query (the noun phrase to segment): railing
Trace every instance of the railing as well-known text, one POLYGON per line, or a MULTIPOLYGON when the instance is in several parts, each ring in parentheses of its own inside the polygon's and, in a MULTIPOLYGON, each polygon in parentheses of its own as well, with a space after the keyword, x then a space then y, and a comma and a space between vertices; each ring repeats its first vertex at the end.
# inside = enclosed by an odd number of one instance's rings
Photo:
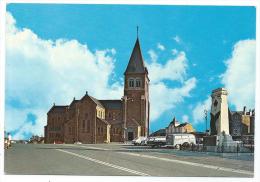
POLYGON ((215 149, 209 150, 208 148, 210 147, 207 147, 202 144, 198 144, 182 145, 180 148, 180 150, 190 151, 199 152, 207 152, 212 151, 220 153, 254 153, 254 143, 252 142, 248 143, 238 143, 235 145, 226 146, 222 145, 214 146, 211 147, 215 149))

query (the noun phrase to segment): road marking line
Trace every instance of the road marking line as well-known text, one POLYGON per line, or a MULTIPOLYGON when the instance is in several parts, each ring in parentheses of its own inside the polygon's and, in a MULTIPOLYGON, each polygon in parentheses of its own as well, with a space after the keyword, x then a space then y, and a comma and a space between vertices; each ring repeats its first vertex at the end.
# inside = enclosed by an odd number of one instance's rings
POLYGON ((63 145, 66 146, 79 147, 92 149, 105 151, 109 151, 110 149, 101 148, 95 147, 90 147, 82 145, 77 145, 65 144, 67 145, 63 145))
POLYGON ((109 163, 105 162, 95 159, 85 156, 71 152, 65 150, 59 149, 55 149, 55 150, 66 153, 71 155, 76 156, 80 158, 82 158, 96 163, 107 166, 117 169, 128 172, 134 174, 142 176, 151 176, 148 174, 137 171, 127 168, 116 165, 109 163))
POLYGON ((254 175, 254 173, 250 171, 235 169, 223 167, 216 166, 204 164, 196 163, 192 162, 184 161, 173 159, 162 158, 153 156, 146 155, 134 153, 122 152, 118 152, 118 153, 130 155, 140 157, 148 158, 152 159, 156 159, 164 161, 177 163, 189 165, 200 167, 203 167, 211 169, 219 170, 228 172, 241 173, 241 174, 254 175))

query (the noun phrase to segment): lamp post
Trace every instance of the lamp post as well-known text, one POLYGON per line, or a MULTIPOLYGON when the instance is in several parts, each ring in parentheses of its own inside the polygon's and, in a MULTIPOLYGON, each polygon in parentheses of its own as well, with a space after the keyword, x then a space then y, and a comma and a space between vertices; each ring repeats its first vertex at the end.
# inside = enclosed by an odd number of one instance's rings
POLYGON ((205 132, 207 135, 207 117, 208 111, 205 109, 204 111, 206 124, 206 128, 205 132))

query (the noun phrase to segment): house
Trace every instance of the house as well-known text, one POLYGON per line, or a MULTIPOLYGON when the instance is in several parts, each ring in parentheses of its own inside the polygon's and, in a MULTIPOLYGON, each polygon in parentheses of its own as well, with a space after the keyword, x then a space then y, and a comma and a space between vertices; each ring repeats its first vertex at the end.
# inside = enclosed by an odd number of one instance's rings
POLYGON ((183 123, 180 124, 176 119, 175 116, 168 126, 167 128, 166 126, 166 134, 181 133, 190 133, 195 131, 190 123, 187 122, 183 123))

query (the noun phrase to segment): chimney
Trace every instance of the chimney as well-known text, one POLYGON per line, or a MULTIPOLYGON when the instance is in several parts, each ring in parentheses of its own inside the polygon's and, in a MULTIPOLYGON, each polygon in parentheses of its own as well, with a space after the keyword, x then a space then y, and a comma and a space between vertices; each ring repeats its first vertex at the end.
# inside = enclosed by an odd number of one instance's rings
POLYGON ((87 90, 85 95, 88 95, 88 91, 87 90))

